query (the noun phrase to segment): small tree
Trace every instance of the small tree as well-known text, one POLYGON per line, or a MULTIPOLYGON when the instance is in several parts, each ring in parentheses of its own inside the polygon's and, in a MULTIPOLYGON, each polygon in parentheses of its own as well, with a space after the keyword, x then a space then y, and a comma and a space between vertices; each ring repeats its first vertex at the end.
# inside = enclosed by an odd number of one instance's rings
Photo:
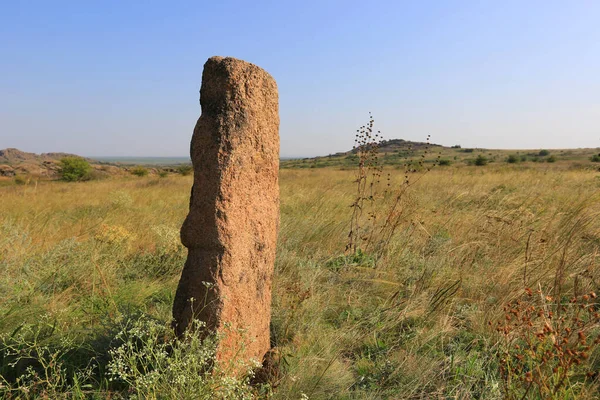
POLYGON ((598 154, 596 154, 591 157, 591 161, 594 162, 600 162, 600 153, 598 154))
POLYGON ((556 158, 554 155, 549 156, 546 160, 548 163, 552 163, 556 162, 557 159, 556 158))
POLYGON ((544 157, 549 155, 551 153, 547 150, 540 150, 538 154, 540 156, 544 157))
POLYGON ((488 161, 488 159, 484 156, 480 154, 481 155, 478 155, 474 162, 475 165, 478 166, 483 166, 487 165, 488 161))
POLYGON ((79 181, 84 180, 88 178, 90 174, 92 169, 90 164, 83 158, 79 157, 69 156, 71 157, 65 157, 60 160, 60 168, 59 172, 62 180, 67 181, 79 181))
POLYGON ((519 161, 519 157, 516 155, 512 154, 510 155, 509 155, 506 161, 508 162, 506 163, 518 163, 519 161))

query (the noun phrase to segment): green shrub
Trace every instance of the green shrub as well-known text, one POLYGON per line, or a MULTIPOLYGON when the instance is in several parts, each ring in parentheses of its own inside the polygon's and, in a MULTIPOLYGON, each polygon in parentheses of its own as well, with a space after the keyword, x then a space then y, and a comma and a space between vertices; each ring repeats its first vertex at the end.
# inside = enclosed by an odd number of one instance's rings
POLYGON ((19 185, 23 185, 27 183, 26 179, 22 176, 20 175, 16 175, 14 178, 14 180, 15 184, 19 185))
POLYGON ((159 177, 162 178, 166 178, 168 176, 168 172, 164 170, 160 170, 158 173, 159 177))
POLYGON ((439 161, 439 165, 442 166, 447 166, 451 165, 451 161, 447 159, 440 159, 439 161))
POLYGON ((484 156, 480 154, 481 155, 478 155, 474 162, 474 165, 479 166, 484 166, 488 164, 488 159, 484 156))
POLYGON ((474 149, 470 148, 466 148, 466 149, 461 150, 466 153, 470 153, 474 152, 474 149))
POLYGON ((177 168, 178 173, 184 176, 190 175, 193 171, 193 169, 192 165, 182 165, 177 168))
POLYGON ((600 162, 600 153, 598 154, 596 154, 591 157, 591 161, 594 162, 600 162))
POLYGON ((516 155, 510 154, 512 155, 509 155, 506 161, 508 162, 506 163, 518 163, 519 161, 519 157, 516 155))
POLYGON ((545 160, 549 163, 553 163, 556 162, 557 158, 553 155, 552 155, 545 160))
POLYGON ((134 175, 141 177, 149 175, 148 174, 148 169, 144 167, 140 166, 139 166, 132 168, 130 172, 134 175))
POLYGON ((540 156, 544 157, 550 155, 550 152, 547 150, 540 150, 538 154, 540 156))
POLYGON ((59 172, 62 180, 67 181, 80 181, 88 179, 92 170, 91 165, 84 159, 80 157, 76 157, 65 157, 60 160, 60 168, 59 172))

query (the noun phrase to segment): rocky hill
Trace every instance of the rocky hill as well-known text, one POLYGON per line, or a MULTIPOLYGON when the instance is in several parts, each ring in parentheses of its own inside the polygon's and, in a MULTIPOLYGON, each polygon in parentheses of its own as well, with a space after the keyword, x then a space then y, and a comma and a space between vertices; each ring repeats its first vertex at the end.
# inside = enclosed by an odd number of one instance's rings
MULTIPOLYGON (((70 156, 77 156, 72 154, 59 152, 38 154, 34 153, 25 152, 15 148, 8 148, 0 151, 0 177, 13 177, 17 175, 37 176, 39 177, 54 178, 58 176, 60 159, 70 156)), ((87 159, 95 170, 111 174, 117 174, 121 172, 120 168, 114 166, 97 164, 93 160, 87 159)))
MULTIPOLYGON (((384 140, 380 143, 378 148, 380 153, 388 153, 406 150, 422 150, 426 148, 432 149, 445 147, 441 145, 423 142, 408 141, 403 139, 391 139, 389 140, 384 140)), ((351 151, 352 153, 356 152, 356 149, 351 151)))
POLYGON ((40 154, 25 152, 15 148, 8 148, 0 151, 0 164, 7 164, 7 165, 32 162, 35 163, 39 163, 44 161, 59 160, 64 157, 71 156, 77 156, 73 154, 57 152, 53 153, 44 153, 40 154))

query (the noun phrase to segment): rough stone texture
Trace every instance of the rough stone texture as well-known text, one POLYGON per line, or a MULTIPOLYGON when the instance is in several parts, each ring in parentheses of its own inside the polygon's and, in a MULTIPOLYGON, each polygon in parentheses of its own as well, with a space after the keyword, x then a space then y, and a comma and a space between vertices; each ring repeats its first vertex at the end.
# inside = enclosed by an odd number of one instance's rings
POLYGON ((195 127, 191 143, 191 156, 194 169, 194 184, 192 188, 189 213, 181 229, 181 241, 188 249, 188 257, 177 289, 173 310, 177 334, 183 333, 193 316, 205 322, 210 330, 225 333, 225 339, 220 342, 217 355, 222 361, 255 359, 260 362, 270 347, 270 333, 271 289, 279 215, 278 169, 279 165, 279 136, 278 93, 275 80, 266 72, 255 65, 232 58, 212 57, 204 65, 200 98, 202 113, 195 127))

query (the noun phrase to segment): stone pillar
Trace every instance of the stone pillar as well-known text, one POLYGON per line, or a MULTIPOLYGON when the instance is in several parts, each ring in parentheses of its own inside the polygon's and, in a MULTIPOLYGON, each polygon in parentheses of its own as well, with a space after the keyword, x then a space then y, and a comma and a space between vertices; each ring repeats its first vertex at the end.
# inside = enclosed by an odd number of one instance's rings
POLYGON ((191 143, 191 157, 194 169, 194 182, 191 195, 189 213, 181 229, 181 241, 188 249, 188 255, 176 293, 173 310, 176 333, 183 334, 193 317, 205 322, 210 330, 224 333, 225 337, 220 343, 217 353, 218 359, 225 361, 236 359, 262 361, 265 354, 270 348, 271 291, 279 217, 279 194, 278 179, 279 157, 279 131, 278 92, 276 82, 267 72, 252 64, 234 58, 212 57, 205 62, 200 93, 201 115, 195 127, 191 143))

